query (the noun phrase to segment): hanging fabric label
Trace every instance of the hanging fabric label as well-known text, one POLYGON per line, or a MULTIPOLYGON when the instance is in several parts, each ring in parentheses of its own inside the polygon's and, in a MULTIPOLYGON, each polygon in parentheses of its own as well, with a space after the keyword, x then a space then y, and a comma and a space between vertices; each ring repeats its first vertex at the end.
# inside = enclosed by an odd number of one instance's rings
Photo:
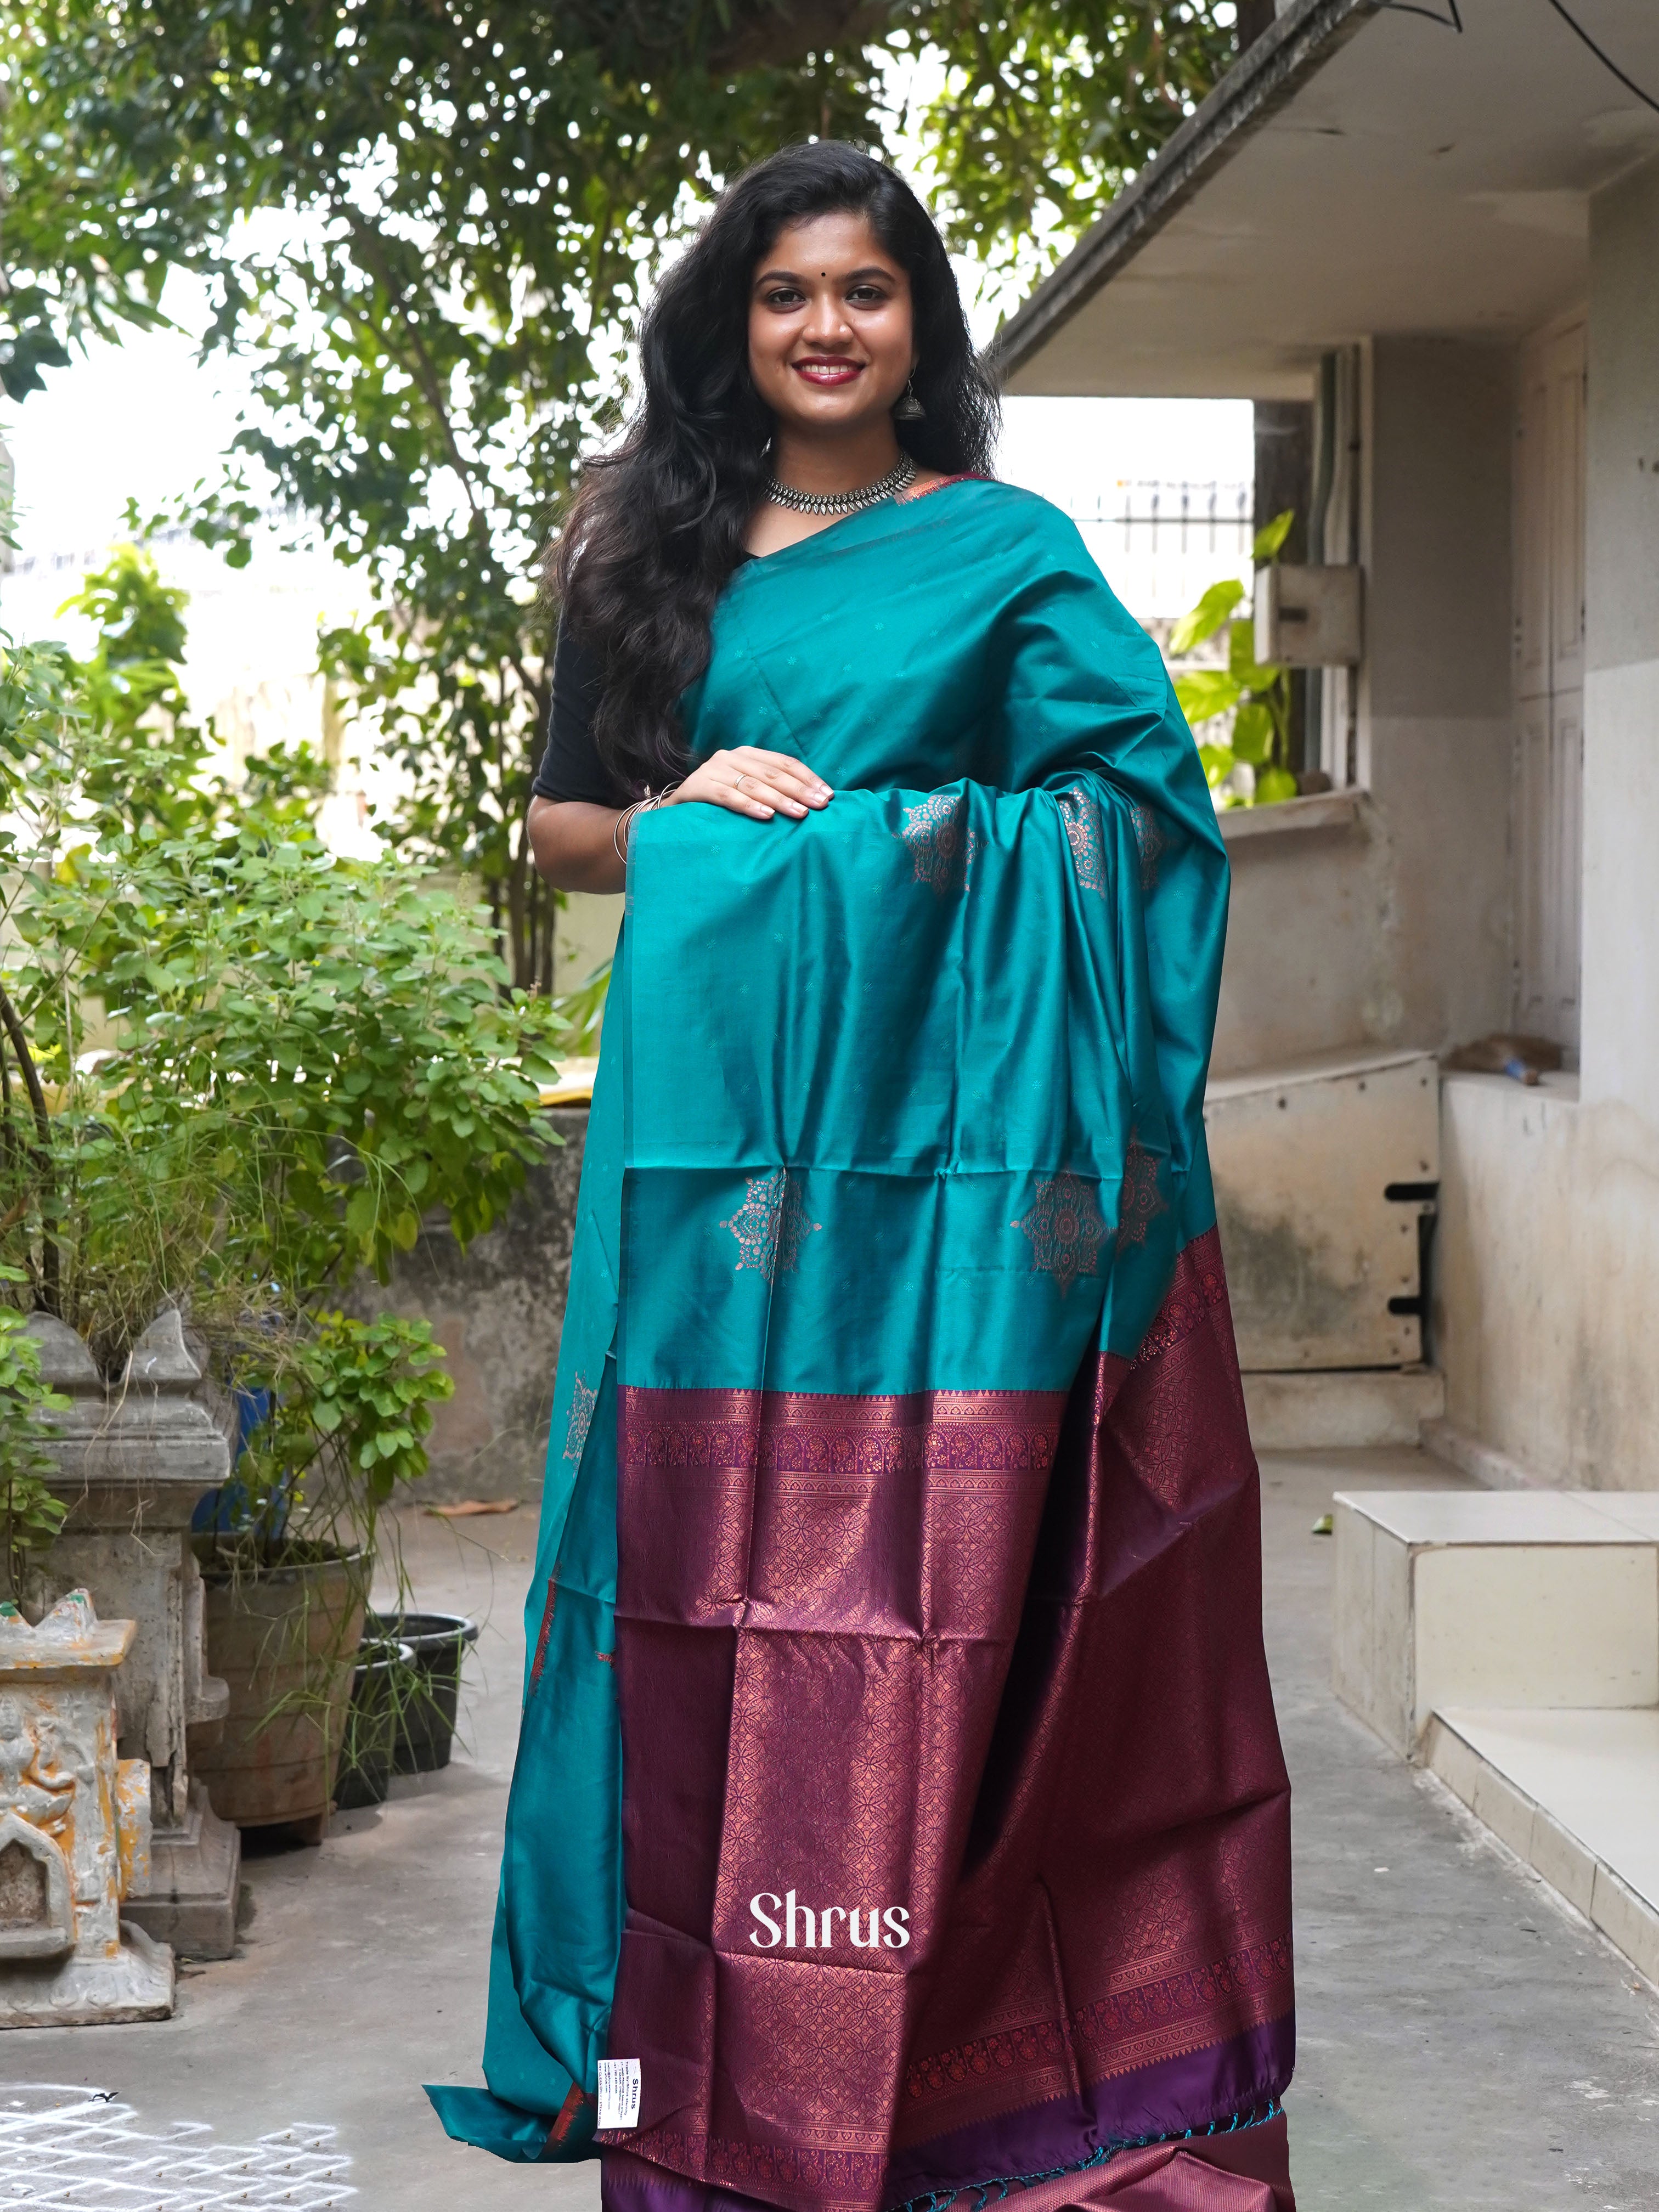
POLYGON ((637 2126, 641 2103, 641 2062, 635 2058, 624 2059, 600 2059, 598 2063, 598 2130, 632 2130, 637 2126))

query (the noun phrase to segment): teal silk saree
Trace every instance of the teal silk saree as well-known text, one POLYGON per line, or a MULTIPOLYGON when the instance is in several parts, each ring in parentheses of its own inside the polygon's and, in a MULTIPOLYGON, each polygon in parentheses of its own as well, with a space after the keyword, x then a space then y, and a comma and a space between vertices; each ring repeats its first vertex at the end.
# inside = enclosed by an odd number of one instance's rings
POLYGON ((1155 648, 1113 599, 1068 521, 1033 495, 976 478, 856 514, 735 574, 716 611, 710 666, 682 702, 693 751, 748 743, 799 755, 836 789, 821 815, 759 825, 696 805, 640 817, 586 1156, 527 1638, 525 1703, 491 1965, 485 2089, 431 2092, 451 2135, 527 2161, 604 2154, 603 2194, 616 2212, 691 2212, 740 2200, 802 2212, 864 2212, 1016 2183, 1046 2204, 1291 2206, 1281 2096, 1292 2065, 1288 1793, 1261 1649, 1258 1502, 1216 1234, 1201 1114, 1228 898, 1226 862, 1204 775, 1155 648), (597 2062, 639 2062, 638 2124, 597 2133, 597 2062))

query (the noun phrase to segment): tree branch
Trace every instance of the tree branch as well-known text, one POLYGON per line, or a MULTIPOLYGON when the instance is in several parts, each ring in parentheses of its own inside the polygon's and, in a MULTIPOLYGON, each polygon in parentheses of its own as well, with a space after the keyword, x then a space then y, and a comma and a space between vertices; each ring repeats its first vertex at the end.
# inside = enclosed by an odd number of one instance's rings
POLYGON ((751 19, 709 53, 708 70, 715 75, 766 68, 795 67, 810 52, 860 47, 889 27, 896 11, 890 0, 767 0, 751 19))

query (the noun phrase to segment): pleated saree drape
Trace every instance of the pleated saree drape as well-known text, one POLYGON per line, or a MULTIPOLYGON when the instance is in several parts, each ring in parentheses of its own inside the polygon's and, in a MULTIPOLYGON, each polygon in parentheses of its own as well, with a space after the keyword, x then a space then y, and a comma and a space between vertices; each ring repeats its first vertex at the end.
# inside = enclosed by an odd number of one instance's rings
POLYGON ((641 818, 588 1142, 528 1636, 530 1658, 492 1968, 486 2090, 433 2093, 451 2133, 528 2160, 592 2154, 599 2057, 639 2061, 638 2127, 602 2136, 607 2203, 667 2212, 741 2197, 798 2212, 864 2212, 1006 2182, 1050 2203, 1290 2205, 1281 2096, 1292 2062, 1287 1787, 1261 1650, 1257 1480, 1243 1419, 1203 1138, 1202 1099, 1224 926, 1227 871, 1207 787, 1155 649, 1109 594, 1068 521, 1029 494, 968 480, 852 518, 736 575, 717 610, 711 665, 683 706, 694 749, 750 743, 799 754, 837 790, 822 815, 760 826, 696 805, 641 818))

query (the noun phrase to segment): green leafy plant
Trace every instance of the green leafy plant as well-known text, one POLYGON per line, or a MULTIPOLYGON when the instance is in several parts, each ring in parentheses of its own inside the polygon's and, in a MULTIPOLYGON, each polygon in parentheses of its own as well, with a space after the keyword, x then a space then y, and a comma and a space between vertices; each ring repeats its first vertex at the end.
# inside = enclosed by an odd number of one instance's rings
POLYGON ((27 1459, 24 1389, 28 1346, 20 1308, 46 1305, 79 1331, 111 1374, 161 1304, 177 1305, 227 1384, 264 1399, 210 1548, 229 1572, 253 1572, 296 1543, 349 1556, 367 1591, 380 1510, 424 1469, 434 1410, 453 1390, 428 1326, 388 1315, 365 1321, 340 1310, 341 1296, 366 1268, 384 1279, 430 1208, 441 1207, 463 1244, 497 1219, 552 1138, 537 1109, 563 1023, 548 1002, 509 988, 487 915, 408 863, 340 861, 316 836, 313 764, 297 754, 264 763, 237 788, 214 766, 212 733, 192 722, 179 676, 185 610, 140 549, 122 548, 76 603, 99 624, 95 653, 80 664, 58 647, 0 650, 0 1414, 19 1441, 8 1524, 32 1547, 52 1533, 44 1468, 27 1459))
MULTIPOLYGON (((1273 803, 1297 796, 1297 782, 1289 766, 1290 705, 1289 672, 1282 664, 1255 662, 1253 622, 1235 611, 1246 597, 1246 586, 1234 577, 1212 585, 1170 633, 1170 652, 1175 658, 1189 653, 1226 627, 1228 654, 1225 668, 1202 668, 1176 673, 1173 685, 1183 712, 1199 736, 1200 751, 1212 789, 1220 789, 1241 763, 1255 771, 1254 795, 1248 800, 1230 791, 1224 795, 1224 805, 1273 803), (1224 737, 1204 736, 1204 729, 1227 715, 1231 720, 1224 737)), ((1255 535, 1252 557, 1260 565, 1275 560, 1295 520, 1287 509, 1255 535)))
POLYGON ((266 1332, 240 1345, 236 1372, 242 1388, 264 1392, 270 1413, 252 1430, 236 1466, 233 1524, 214 1547, 222 1555, 240 1550, 244 1565, 280 1544, 290 1523, 350 1539, 373 1557, 378 1515, 392 1500, 398 1486, 424 1474, 434 1407, 453 1395, 453 1382, 440 1364, 445 1356, 426 1322, 384 1315, 369 1322, 335 1311, 316 1314, 303 1334, 266 1332))
MULTIPOLYGON (((25 1316, 13 1308, 0 1306, 0 1575, 4 1578, 4 1594, 14 1605, 21 1600, 30 1558, 45 1553, 58 1532, 68 1509, 49 1486, 57 1466, 47 1448, 52 1433, 50 1416, 67 1410, 69 1401, 50 1390, 41 1378, 38 1347, 28 1333, 25 1316)), ((0 1271, 15 1281, 16 1270, 0 1271)))
MULTIPOLYGON (((441 1206, 464 1244, 499 1217, 546 1143, 535 1110, 562 1024, 545 1001, 507 988, 487 918, 407 863, 342 861, 323 847, 287 779, 269 770, 239 793, 206 768, 207 738, 174 706, 182 625, 167 631, 145 593, 177 615, 148 565, 126 551, 83 594, 80 605, 105 617, 97 653, 82 672, 82 714, 28 778, 24 820, 12 833, 19 866, 0 902, 11 939, 3 972, 43 1081, 58 1102, 52 1131, 63 1315, 113 1364, 161 1300, 186 1303, 204 1328, 217 1313, 305 1313, 366 1266, 385 1280, 394 1253, 412 1246, 423 1211, 441 1206), (157 794, 132 820, 128 794, 137 787, 157 794)), ((12 1192, 14 1263, 39 1271, 39 1188, 12 1192)), ((28 1165, 12 1147, 14 1183, 28 1165)))

